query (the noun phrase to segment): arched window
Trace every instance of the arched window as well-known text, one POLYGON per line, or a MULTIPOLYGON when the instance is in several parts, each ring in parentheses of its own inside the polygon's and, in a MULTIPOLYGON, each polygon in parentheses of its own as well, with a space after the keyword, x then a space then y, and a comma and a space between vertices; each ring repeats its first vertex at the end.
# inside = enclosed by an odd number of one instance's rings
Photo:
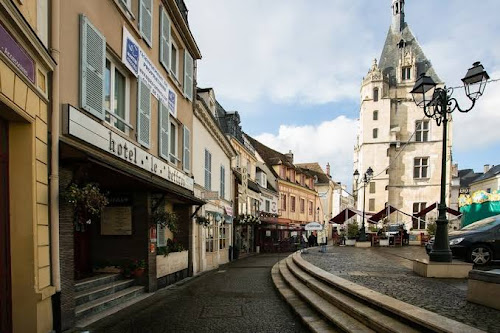
POLYGON ((378 120, 378 110, 374 110, 376 111, 373 111, 373 120, 378 120))
POLYGON ((373 91, 373 101, 376 102, 378 101, 379 97, 379 90, 378 88, 374 88, 373 91))

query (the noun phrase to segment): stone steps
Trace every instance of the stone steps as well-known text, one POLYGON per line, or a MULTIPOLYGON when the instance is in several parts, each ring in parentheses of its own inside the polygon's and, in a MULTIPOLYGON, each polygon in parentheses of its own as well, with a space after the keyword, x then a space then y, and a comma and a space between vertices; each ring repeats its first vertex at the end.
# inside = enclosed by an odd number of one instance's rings
POLYGON ((84 279, 80 280, 76 283, 75 284, 75 292, 78 292, 83 290, 87 290, 91 288, 107 284, 120 279, 120 274, 98 274, 98 275, 84 279))
POLYGON ((75 303, 77 306, 97 299, 114 293, 119 291, 130 287, 134 285, 134 279, 128 279, 126 280, 119 280, 115 281, 105 284, 94 287, 86 290, 82 290, 75 293, 75 303))
POLYGON ((434 313, 395 299, 356 284, 324 271, 302 259, 300 252, 297 252, 273 266, 273 280, 277 289, 314 332, 322 332, 329 331, 324 327, 343 332, 461 332, 483 332, 472 327, 434 313), (316 324, 310 326, 309 322, 316 324))

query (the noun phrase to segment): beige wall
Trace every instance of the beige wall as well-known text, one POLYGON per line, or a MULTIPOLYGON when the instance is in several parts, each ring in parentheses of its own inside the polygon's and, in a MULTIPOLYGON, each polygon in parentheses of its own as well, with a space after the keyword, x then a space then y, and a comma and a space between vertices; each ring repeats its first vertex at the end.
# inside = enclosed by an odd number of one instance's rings
POLYGON ((279 206, 281 210, 280 217, 283 218, 290 219, 294 221, 305 222, 312 222, 317 220, 316 212, 317 204, 317 194, 314 190, 310 190, 288 182, 286 181, 280 180, 278 181, 279 187, 279 193, 280 195, 279 206), (281 194, 286 194, 287 199, 287 203, 286 210, 281 209, 282 207, 281 194), (304 213, 300 213, 300 199, 305 199, 305 206, 304 213), (295 196, 296 200, 294 213, 291 209, 291 196, 295 196), (309 214, 309 202, 312 202, 313 206, 312 214, 309 214))
POLYGON ((491 191, 500 190, 500 175, 496 175, 498 176, 487 179, 483 181, 472 183, 470 186, 470 192, 471 194, 479 190, 484 190, 491 189, 491 191))

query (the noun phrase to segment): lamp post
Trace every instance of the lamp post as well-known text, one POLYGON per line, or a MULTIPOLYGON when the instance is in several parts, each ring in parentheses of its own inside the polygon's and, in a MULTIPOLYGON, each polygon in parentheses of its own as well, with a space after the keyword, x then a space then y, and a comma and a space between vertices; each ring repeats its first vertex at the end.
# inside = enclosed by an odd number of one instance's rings
POLYGON ((440 203, 438 207, 439 215, 436 222, 437 226, 434 244, 429 255, 430 261, 439 262, 452 262, 452 253, 449 246, 448 233, 448 221, 446 215, 447 208, 445 200, 446 180, 447 131, 448 115, 457 110, 464 113, 469 112, 475 105, 477 99, 482 96, 489 76, 480 62, 475 62, 462 80, 467 97, 471 100, 472 104, 469 109, 461 109, 456 99, 452 97, 453 93, 453 88, 436 88, 437 84, 433 81, 431 77, 422 74, 415 84, 411 92, 416 105, 422 108, 426 117, 436 120, 438 126, 443 125, 441 180, 441 184, 440 203))
MULTIPOLYGON (((360 233, 359 237, 359 241, 364 242, 362 241, 367 241, 365 229, 365 209, 366 187, 368 183, 369 183, 372 178, 373 174, 373 170, 370 166, 364 174, 362 179, 361 180, 363 183, 363 208, 362 225, 359 231, 360 233)), ((356 169, 353 175, 354 179, 356 183, 356 187, 357 189, 358 180, 360 175, 357 169, 356 169)))

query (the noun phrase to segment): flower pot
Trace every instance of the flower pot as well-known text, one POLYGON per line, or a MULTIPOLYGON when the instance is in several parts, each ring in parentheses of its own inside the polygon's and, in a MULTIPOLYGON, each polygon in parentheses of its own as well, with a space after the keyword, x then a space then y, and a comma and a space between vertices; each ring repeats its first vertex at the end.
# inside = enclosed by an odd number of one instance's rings
POLYGON ((354 239, 348 239, 345 241, 345 245, 350 246, 354 246, 356 244, 356 240, 354 239))
POLYGON ((145 268, 136 268, 133 272, 134 277, 138 278, 143 276, 144 272, 145 272, 145 268))

